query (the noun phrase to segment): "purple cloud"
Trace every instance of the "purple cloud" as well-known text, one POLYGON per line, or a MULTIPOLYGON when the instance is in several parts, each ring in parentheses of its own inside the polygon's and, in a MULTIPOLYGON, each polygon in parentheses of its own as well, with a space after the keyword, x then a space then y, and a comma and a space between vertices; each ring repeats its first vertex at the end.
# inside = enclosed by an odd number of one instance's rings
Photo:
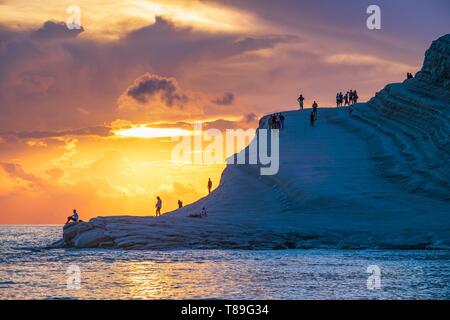
POLYGON ((155 74, 147 73, 135 80, 135 81, 127 90, 127 95, 133 98, 140 103, 145 103, 157 96, 161 97, 167 106, 171 107, 174 105, 182 105, 188 102, 189 98, 184 94, 181 91, 175 79, 162 77, 155 74))
POLYGON ((83 26, 79 29, 75 29, 71 30, 67 28, 66 24, 62 22, 52 21, 46 21, 42 27, 32 33, 31 37, 35 39, 42 40, 56 39, 67 38, 73 38, 77 36, 84 31, 83 26))
POLYGON ((232 105, 235 99, 234 94, 229 92, 227 92, 221 97, 219 97, 213 100, 212 102, 218 105, 232 105))

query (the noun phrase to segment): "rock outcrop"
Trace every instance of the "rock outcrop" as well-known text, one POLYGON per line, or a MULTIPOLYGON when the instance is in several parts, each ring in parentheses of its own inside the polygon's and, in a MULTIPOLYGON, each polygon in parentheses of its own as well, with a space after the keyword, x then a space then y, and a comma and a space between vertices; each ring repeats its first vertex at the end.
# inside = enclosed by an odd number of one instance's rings
POLYGON ((423 192, 442 199, 450 199, 450 34, 435 40, 426 53, 423 67, 413 79, 406 80, 401 84, 391 84, 387 86, 368 102, 370 108, 360 109, 355 113, 355 117, 367 124, 366 134, 389 137, 384 147, 384 152, 379 148, 379 167, 386 176, 392 177, 406 188, 414 192, 423 192))
POLYGON ((421 83, 427 83, 434 86, 441 87, 447 94, 447 99, 450 92, 450 34, 443 36, 437 40, 433 41, 431 47, 426 51, 425 58, 422 69, 417 73, 415 78, 421 83))

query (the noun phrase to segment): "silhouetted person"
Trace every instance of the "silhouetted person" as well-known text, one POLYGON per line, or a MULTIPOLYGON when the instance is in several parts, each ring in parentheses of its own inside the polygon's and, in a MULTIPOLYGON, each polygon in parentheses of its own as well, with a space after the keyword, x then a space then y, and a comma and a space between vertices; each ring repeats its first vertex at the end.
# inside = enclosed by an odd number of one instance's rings
POLYGON ((303 110, 304 105, 304 101, 305 99, 301 93, 299 97, 297 100, 299 102, 300 110, 303 110))
POLYGON ((280 129, 280 123, 279 119, 278 114, 273 114, 272 116, 272 120, 273 126, 272 124, 272 129, 280 129))
POLYGON ((208 189, 208 193, 211 193, 212 183, 211 179, 209 177, 208 181, 208 185, 207 183, 208 189))
POLYGON ((354 103, 357 103, 358 101, 359 96, 358 95, 356 89, 355 91, 354 89, 353 94, 354 103))
POLYGON ((269 129, 273 129, 274 125, 274 119, 273 115, 270 115, 268 121, 268 123, 269 129))
POLYGON ((72 221, 74 222, 78 222, 79 221, 79 217, 77 212, 78 211, 74 209, 73 212, 73 214, 67 218, 67 220, 66 224, 72 221))
POLYGON ((350 89, 349 94, 349 104, 353 104, 354 102, 354 95, 353 90, 350 89))
POLYGON ((162 202, 161 198, 158 195, 157 197, 157 201, 155 205, 156 211, 156 216, 161 216, 162 202))
POLYGON ((284 124, 285 118, 283 114, 281 113, 280 113, 278 118, 279 118, 280 125, 280 129, 284 129, 284 124))
POLYGON ((182 208, 183 206, 183 202, 180 200, 178 200, 178 208, 182 208))
POLYGON ((317 120, 318 109, 318 105, 316 101, 314 101, 312 106, 313 112, 315 119, 313 120, 317 120))

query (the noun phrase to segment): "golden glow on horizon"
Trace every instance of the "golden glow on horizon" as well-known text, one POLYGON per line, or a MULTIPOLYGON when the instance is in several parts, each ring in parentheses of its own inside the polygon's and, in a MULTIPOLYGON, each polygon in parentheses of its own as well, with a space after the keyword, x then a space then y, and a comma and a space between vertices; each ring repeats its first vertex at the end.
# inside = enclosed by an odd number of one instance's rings
POLYGON ((46 0, 45 5, 40 2, 32 2, 25 0, 7 0, 0 3, 0 24, 16 29, 40 27, 47 20, 66 22, 69 15, 65 12, 67 7, 74 4, 80 7, 81 13, 81 23, 85 30, 81 36, 84 37, 111 40, 117 39, 134 30, 153 24, 158 16, 170 21, 177 26, 188 27, 208 32, 234 32, 257 31, 262 24, 254 16, 247 12, 216 3, 205 3, 201 1, 167 0, 135 0, 103 1, 81 0, 75 2, 67 0, 46 0))
MULTIPOLYGON (((193 1, 183 1, 176 3, 152 1, 135 1, 133 4, 146 11, 148 15, 155 17, 160 16, 168 18, 177 24, 188 26, 208 31, 233 32, 247 30, 250 28, 250 23, 255 18, 251 18, 248 14, 244 14, 216 4, 206 4, 201 2, 193 1)), ((138 11, 142 13, 143 10, 138 11)))
POLYGON ((115 132, 115 135, 122 137, 133 138, 156 138, 171 137, 191 135, 191 131, 183 129, 177 128, 153 128, 145 126, 140 126, 132 128, 120 130, 115 132))

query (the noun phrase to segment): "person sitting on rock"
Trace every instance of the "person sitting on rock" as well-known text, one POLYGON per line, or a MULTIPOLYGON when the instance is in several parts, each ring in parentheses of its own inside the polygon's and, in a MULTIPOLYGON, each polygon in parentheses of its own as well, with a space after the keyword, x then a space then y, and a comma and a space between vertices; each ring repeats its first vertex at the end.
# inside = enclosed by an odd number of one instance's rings
POLYGON ((189 215, 188 217, 193 218, 200 218, 207 217, 207 212, 205 207, 203 207, 200 213, 194 213, 189 215))
POLYGON ((66 225, 67 224, 72 221, 74 222, 78 222, 79 221, 79 217, 76 209, 73 210, 73 215, 69 216, 67 219, 66 225))
POLYGON ((162 202, 161 198, 158 195, 157 197, 157 201, 155 206, 156 210, 156 216, 161 216, 162 202))

